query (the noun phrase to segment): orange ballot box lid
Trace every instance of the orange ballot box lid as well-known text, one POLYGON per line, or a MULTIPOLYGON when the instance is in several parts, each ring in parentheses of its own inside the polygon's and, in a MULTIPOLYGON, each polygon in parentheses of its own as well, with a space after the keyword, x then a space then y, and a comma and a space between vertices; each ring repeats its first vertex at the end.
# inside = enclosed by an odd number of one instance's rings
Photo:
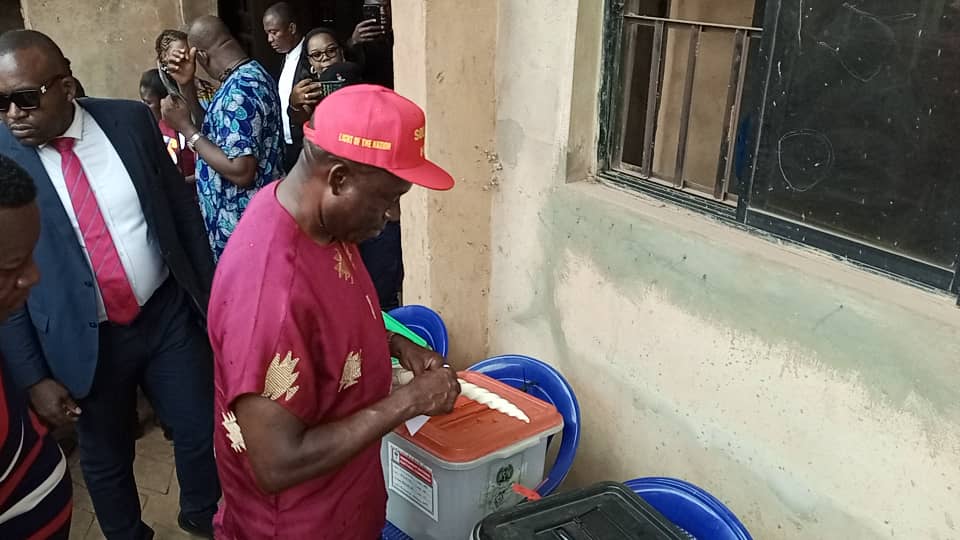
POLYGON ((488 390, 514 404, 530 418, 529 424, 462 396, 457 399, 453 412, 449 415, 432 418, 412 437, 405 426, 397 427, 395 433, 441 460, 452 463, 466 463, 475 461, 503 449, 561 431, 563 424, 562 416, 553 405, 480 373, 464 371, 457 374, 461 379, 488 390))

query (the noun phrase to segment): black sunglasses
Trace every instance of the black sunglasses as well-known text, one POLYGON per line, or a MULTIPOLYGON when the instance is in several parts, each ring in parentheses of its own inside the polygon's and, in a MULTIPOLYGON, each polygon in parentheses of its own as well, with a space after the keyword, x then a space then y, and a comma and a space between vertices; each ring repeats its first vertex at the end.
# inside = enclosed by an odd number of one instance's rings
POLYGON ((16 104, 19 109, 24 110, 34 110, 40 107, 42 97, 50 90, 49 86, 58 81, 68 76, 62 74, 54 77, 43 84, 37 89, 20 90, 6 95, 0 94, 0 112, 5 113, 9 110, 11 103, 16 104))

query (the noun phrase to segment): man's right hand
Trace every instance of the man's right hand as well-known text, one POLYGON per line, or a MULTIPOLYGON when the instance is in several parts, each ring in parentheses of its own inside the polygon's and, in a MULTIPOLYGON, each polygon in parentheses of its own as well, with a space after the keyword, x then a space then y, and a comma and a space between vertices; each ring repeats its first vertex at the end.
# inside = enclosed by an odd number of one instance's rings
POLYGON ((29 389, 29 396, 32 407, 45 423, 54 427, 61 427, 76 422, 81 413, 81 409, 76 404, 65 387, 53 379, 43 379, 29 389))
POLYGON ((349 41, 351 45, 366 43, 376 41, 386 34, 386 29, 380 25, 378 19, 370 19, 361 22, 357 25, 349 41))
POLYGON ((290 100, 291 106, 296 109, 310 110, 318 104, 320 97, 320 84, 309 79, 304 79, 295 85, 291 93, 290 100))
POLYGON ((439 368, 426 371, 417 376, 408 384, 402 387, 401 391, 409 392, 412 401, 414 415, 440 416, 452 412, 455 402, 460 393, 460 387, 455 370, 447 368, 439 368))
POLYGON ((196 75, 197 62, 196 64, 197 49, 195 47, 188 50, 177 49, 170 52, 165 65, 166 71, 170 76, 181 88, 193 83, 196 75))

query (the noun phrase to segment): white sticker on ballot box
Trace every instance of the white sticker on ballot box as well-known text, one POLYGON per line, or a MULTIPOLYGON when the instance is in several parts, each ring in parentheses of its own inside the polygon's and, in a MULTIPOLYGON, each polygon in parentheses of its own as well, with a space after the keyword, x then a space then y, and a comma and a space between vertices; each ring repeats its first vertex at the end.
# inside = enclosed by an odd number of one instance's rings
POLYGON ((388 488, 401 496, 413 505, 436 521, 438 521, 438 486, 432 470, 422 462, 392 443, 388 442, 388 449, 390 456, 388 475, 388 488))

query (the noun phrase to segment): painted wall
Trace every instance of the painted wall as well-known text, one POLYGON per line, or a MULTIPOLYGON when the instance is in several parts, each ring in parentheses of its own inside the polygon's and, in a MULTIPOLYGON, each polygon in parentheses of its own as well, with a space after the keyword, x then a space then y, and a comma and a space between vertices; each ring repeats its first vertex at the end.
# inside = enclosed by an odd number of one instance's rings
POLYGON ((451 17, 455 1, 396 0, 398 85, 428 108, 428 152, 462 176, 461 189, 446 195, 415 194, 405 205, 409 298, 438 307, 449 324, 453 343, 471 343, 454 349, 453 362, 463 366, 485 355, 512 352, 538 356, 558 367, 574 384, 583 405, 585 433, 568 488, 600 480, 659 475, 682 477, 708 488, 738 513, 757 538, 959 538, 960 521, 960 314, 952 299, 877 276, 807 249, 782 245, 691 212, 582 180, 593 176, 602 2, 591 0, 559 4, 549 0, 501 1, 465 16, 451 17), (488 171, 474 145, 483 148, 492 141, 498 167, 488 171), (484 76, 493 69, 495 86, 475 85, 474 61, 484 76), (492 135, 482 118, 494 98, 495 125, 492 135), (487 58, 476 57, 492 38, 496 43, 487 58), (451 53, 462 46, 466 52, 458 63, 451 53), (489 278, 476 280, 481 268, 490 268, 489 278), (444 59, 442 78, 432 57, 444 59))
POLYGON ((403 221, 405 233, 404 252, 417 255, 405 256, 404 302, 450 307, 458 318, 447 322, 458 328, 458 339, 450 346, 454 357, 471 358, 481 354, 487 347, 486 325, 490 274, 491 202, 498 183, 498 170, 501 166, 494 144, 496 114, 494 62, 497 45, 497 1, 474 2, 406 0, 394 0, 392 7, 394 14, 396 88, 428 111, 426 135, 427 156, 444 166, 456 179, 457 187, 449 193, 432 193, 418 187, 403 199, 403 221))
POLYGON ((26 27, 46 33, 58 43, 72 63, 74 74, 81 82, 88 95, 94 96, 139 99, 138 83, 142 72, 156 66, 154 47, 156 36, 165 28, 182 28, 185 23, 203 14, 216 13, 216 2, 212 0, 157 0, 148 2, 129 0, 21 0, 26 27))

